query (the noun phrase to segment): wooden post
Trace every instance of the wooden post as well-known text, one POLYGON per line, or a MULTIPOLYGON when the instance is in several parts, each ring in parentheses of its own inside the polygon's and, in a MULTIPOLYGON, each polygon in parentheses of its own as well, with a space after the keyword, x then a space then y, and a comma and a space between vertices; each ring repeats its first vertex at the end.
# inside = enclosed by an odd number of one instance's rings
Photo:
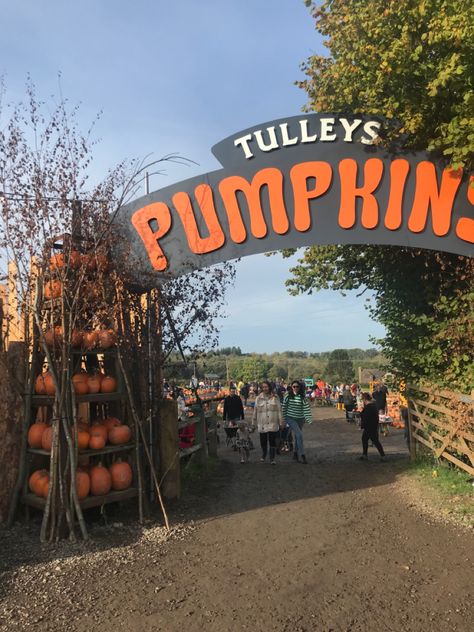
POLYGON ((414 430, 412 424, 412 416, 411 411, 412 403, 407 392, 408 419, 408 431, 409 445, 410 459, 413 463, 415 461, 417 456, 416 449, 416 441, 414 437, 414 430))
POLYGON ((160 400, 159 407, 158 442, 160 461, 160 476, 162 493, 164 497, 168 499, 179 498, 181 493, 180 466, 179 451, 178 428, 178 418, 177 403, 172 400, 160 400))
POLYGON ((8 326, 7 323, 7 299, 6 301, 7 291, 5 284, 0 284, 0 342, 2 347, 6 349, 7 345, 8 326))

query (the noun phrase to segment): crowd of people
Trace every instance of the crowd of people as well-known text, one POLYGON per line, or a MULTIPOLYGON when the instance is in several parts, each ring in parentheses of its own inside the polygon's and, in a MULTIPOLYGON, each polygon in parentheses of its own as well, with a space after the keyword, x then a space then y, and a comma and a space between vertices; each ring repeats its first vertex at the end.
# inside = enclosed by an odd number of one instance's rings
MULTIPOLYGON (((230 381, 229 394, 224 398, 222 413, 224 427, 233 447, 239 451, 241 463, 247 463, 253 445, 251 434, 257 431, 261 452, 260 460, 264 462, 268 459, 271 465, 276 465, 276 456, 281 450, 292 451, 294 461, 303 464, 307 464, 304 446, 303 430, 306 424, 312 423, 312 413, 310 403, 323 398, 328 405, 336 405, 344 409, 347 421, 352 421, 357 414, 362 432, 362 460, 367 460, 369 441, 377 449, 382 460, 385 455, 379 436, 379 421, 386 414, 388 389, 384 384, 376 383, 371 393, 365 392, 356 384, 341 384, 333 386, 321 380, 309 385, 302 381, 294 380, 288 384, 282 381, 274 382, 267 380, 252 383, 241 381, 230 381), (281 445, 288 446, 284 450, 281 445)), ((179 419, 184 419, 188 411, 185 395, 182 388, 165 381, 163 389, 165 396, 171 397, 177 401, 179 419)), ((223 386, 219 383, 213 383, 212 387, 220 391, 223 386)))

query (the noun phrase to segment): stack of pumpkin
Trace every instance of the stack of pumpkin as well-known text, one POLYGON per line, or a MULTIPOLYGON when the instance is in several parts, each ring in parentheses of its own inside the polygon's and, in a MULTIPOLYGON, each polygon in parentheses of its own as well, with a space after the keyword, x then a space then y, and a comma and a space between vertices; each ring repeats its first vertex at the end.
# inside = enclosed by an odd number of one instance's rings
MULTIPOLYGON (((114 417, 109 417, 103 420, 95 420, 90 427, 87 423, 81 421, 78 423, 77 442, 77 446, 79 450, 91 449, 94 450, 101 450, 108 444, 117 446, 127 444, 130 440, 132 435, 130 427, 124 424, 118 419, 114 417)), ((51 451, 53 435, 53 430, 51 426, 43 422, 39 421, 30 426, 27 438, 29 446, 33 448, 51 451)))
MULTIPOLYGON (((98 372, 92 374, 82 371, 72 376, 72 381, 75 393, 78 395, 105 393, 109 394, 117 391, 117 380, 112 376, 98 372)), ((38 375, 35 382, 35 390, 36 394, 53 396, 56 390, 53 378, 50 372, 46 371, 38 375)))
MULTIPOLYGON (((77 469, 76 476, 76 488, 80 501, 90 495, 95 496, 100 496, 108 494, 111 490, 116 491, 122 491, 127 489, 131 486, 133 478, 133 473, 129 463, 118 459, 108 468, 101 463, 88 467, 82 467, 77 469)), ((32 493, 40 497, 46 498, 48 494, 49 484, 49 473, 45 468, 32 473, 29 479, 29 487, 32 493)))

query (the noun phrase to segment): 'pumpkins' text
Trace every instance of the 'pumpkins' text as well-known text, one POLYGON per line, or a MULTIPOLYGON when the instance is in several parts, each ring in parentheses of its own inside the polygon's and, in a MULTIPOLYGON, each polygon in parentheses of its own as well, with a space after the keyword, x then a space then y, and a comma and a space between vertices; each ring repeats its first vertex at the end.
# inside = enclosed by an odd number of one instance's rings
MULTIPOLYGON (((364 229, 371 230, 382 224, 388 230, 395 231, 401 228, 403 220, 402 206, 410 165, 406 158, 395 159, 385 171, 383 160, 371 157, 362 165, 352 158, 339 161, 337 172, 326 161, 309 161, 296 164, 290 169, 289 176, 293 199, 291 225, 297 231, 304 232, 310 229, 313 221, 311 202, 319 198, 321 203, 337 177, 339 181, 340 199, 337 221, 340 229, 351 230, 359 222, 364 229), (383 178, 389 178, 390 187, 387 205, 381 209, 376 192, 383 178)), ((214 191, 208 184, 199 184, 194 191, 195 203, 186 192, 176 192, 172 198, 172 203, 183 225, 189 248, 194 254, 204 254, 220 249, 228 238, 239 245, 247 239, 247 230, 242 217, 238 194, 245 196, 250 218, 249 229, 254 238, 263 239, 269 231, 262 207, 261 190, 266 186, 271 216, 271 229, 281 236, 290 230, 290 221, 284 197, 284 174, 274 166, 257 171, 251 182, 240 176, 230 176, 222 179, 214 191), (229 235, 225 234, 215 208, 215 197, 219 193, 228 219, 229 235), (194 203, 199 207, 207 227, 207 236, 202 236, 198 228, 194 203)), ((462 170, 443 170, 439 183, 434 163, 423 160, 416 165, 414 197, 406 222, 409 232, 418 233, 430 228, 428 222, 430 218, 431 229, 436 236, 443 237, 451 230, 454 201, 462 180, 462 170)), ((169 264, 160 243, 172 228, 172 215, 169 206, 163 202, 154 202, 139 209, 132 215, 131 222, 143 241, 153 269, 164 272, 169 264)), ((457 237, 469 243, 474 243, 474 219, 463 217, 458 219, 454 227, 457 237)), ((474 203, 474 190, 471 185, 468 189, 469 202, 474 203)))

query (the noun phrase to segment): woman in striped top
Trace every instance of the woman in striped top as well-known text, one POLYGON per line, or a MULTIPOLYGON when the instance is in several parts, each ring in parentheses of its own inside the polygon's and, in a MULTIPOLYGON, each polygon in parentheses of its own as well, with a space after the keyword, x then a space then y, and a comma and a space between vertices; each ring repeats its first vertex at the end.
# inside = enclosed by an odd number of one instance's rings
POLYGON ((304 453, 303 436, 303 429, 304 423, 312 423, 312 415, 309 403, 302 390, 301 385, 298 381, 293 381, 290 390, 285 397, 283 405, 283 415, 293 434, 295 445, 295 451, 293 455, 293 459, 307 465, 307 461, 304 453))

